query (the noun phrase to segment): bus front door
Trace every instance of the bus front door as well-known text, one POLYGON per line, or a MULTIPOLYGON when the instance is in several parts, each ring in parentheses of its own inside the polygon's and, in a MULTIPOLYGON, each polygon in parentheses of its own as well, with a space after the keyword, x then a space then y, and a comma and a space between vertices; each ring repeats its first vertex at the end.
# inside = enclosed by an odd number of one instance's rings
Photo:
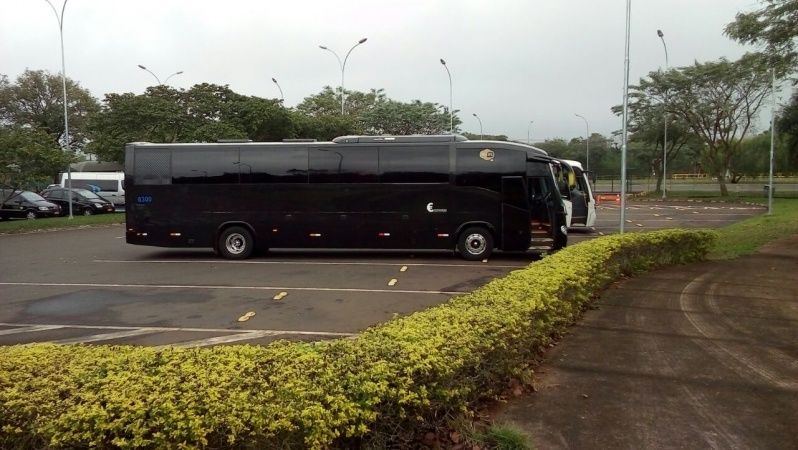
POLYGON ((502 177, 501 232, 501 248, 506 251, 519 250, 527 250, 530 245, 531 232, 530 227, 530 208, 526 185, 524 177, 518 176, 502 177))
POLYGON ((572 206, 572 212, 571 225, 587 225, 588 211, 588 201, 586 193, 579 189, 578 185, 571 186, 570 195, 572 206))

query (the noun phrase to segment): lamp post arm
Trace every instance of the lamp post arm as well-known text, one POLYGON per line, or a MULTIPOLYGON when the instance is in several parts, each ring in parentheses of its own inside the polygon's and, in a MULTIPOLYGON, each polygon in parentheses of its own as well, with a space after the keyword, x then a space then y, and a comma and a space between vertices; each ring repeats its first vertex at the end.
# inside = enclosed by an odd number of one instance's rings
POLYGON ((447 73, 449 79, 450 91, 450 100, 449 104, 450 116, 450 133, 453 134, 453 106, 452 108, 453 100, 453 96, 452 77, 447 65, 445 63, 441 65, 443 65, 447 73))
POLYGON ((168 83, 169 79, 173 77, 174 76, 179 75, 183 73, 183 71, 179 71, 170 75, 165 79, 164 84, 168 83))
MULTIPOLYGON (((342 116, 344 113, 345 90, 344 85, 345 87, 344 79, 345 81, 345 67, 349 57, 353 50, 358 46, 364 43, 365 39, 361 40, 351 47, 345 56, 343 63, 341 65, 341 76, 342 80, 341 84, 342 92, 342 116)), ((339 61, 340 64, 340 58, 339 61)))
POLYGON ((155 78, 159 86, 163 84, 154 72, 153 72, 147 68, 141 65, 137 66, 139 67, 143 70, 147 71, 149 73, 155 78))
MULTIPOLYGON (((344 115, 344 76, 345 62, 342 61, 337 53, 331 49, 323 46, 319 46, 324 50, 327 50, 335 56, 341 70, 341 114, 344 115)), ((346 57, 348 58, 348 53, 346 57)), ((354 47, 350 51, 351 51, 354 47)))
POLYGON ((665 38, 661 36, 660 38, 662 42, 665 54, 666 64, 666 71, 668 70, 669 64, 668 52, 666 43, 664 39, 665 38))
POLYGON ((273 77, 272 80, 275 84, 280 92, 281 98, 282 103, 284 104, 284 97, 283 92, 276 78, 273 77))

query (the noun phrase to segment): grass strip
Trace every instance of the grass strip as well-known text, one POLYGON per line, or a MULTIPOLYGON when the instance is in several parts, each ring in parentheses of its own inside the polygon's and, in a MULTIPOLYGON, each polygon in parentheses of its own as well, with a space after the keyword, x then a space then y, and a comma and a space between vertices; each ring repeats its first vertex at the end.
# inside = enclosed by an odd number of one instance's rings
POLYGON ((12 234, 57 229, 77 228, 95 225, 103 225, 125 223, 125 213, 109 213, 89 216, 74 216, 71 220, 67 217, 62 217, 42 218, 33 220, 21 219, 13 219, 0 222, 0 234, 12 234))

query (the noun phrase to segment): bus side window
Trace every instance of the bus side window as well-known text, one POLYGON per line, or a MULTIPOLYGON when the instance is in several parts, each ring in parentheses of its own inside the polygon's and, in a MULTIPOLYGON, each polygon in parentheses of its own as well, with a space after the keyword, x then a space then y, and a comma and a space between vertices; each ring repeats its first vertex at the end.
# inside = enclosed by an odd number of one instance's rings
POLYGON ((539 177, 530 177, 529 180, 529 185, 530 199, 533 201, 538 201, 543 200, 548 192, 545 183, 543 179, 539 177))
POLYGON ((163 148, 140 148, 135 151, 134 157, 135 161, 134 166, 134 180, 137 185, 154 185, 171 184, 171 150, 163 148))

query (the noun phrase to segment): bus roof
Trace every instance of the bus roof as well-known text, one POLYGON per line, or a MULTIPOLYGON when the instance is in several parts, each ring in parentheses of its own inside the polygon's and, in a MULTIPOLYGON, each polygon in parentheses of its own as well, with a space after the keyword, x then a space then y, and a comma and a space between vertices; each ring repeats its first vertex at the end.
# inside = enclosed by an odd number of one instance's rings
POLYGON ((207 145, 212 146, 229 146, 233 147, 269 145, 298 145, 302 146, 313 145, 360 144, 371 143, 394 144, 415 144, 457 142, 467 147, 490 146, 508 148, 526 152, 528 159, 534 159, 549 158, 548 153, 540 148, 515 142, 484 140, 469 140, 462 135, 415 135, 393 136, 378 136, 356 135, 340 136, 326 142, 316 142, 308 140, 294 140, 279 142, 220 142, 198 143, 165 143, 133 142, 128 145, 141 146, 154 146, 187 147, 207 145))

